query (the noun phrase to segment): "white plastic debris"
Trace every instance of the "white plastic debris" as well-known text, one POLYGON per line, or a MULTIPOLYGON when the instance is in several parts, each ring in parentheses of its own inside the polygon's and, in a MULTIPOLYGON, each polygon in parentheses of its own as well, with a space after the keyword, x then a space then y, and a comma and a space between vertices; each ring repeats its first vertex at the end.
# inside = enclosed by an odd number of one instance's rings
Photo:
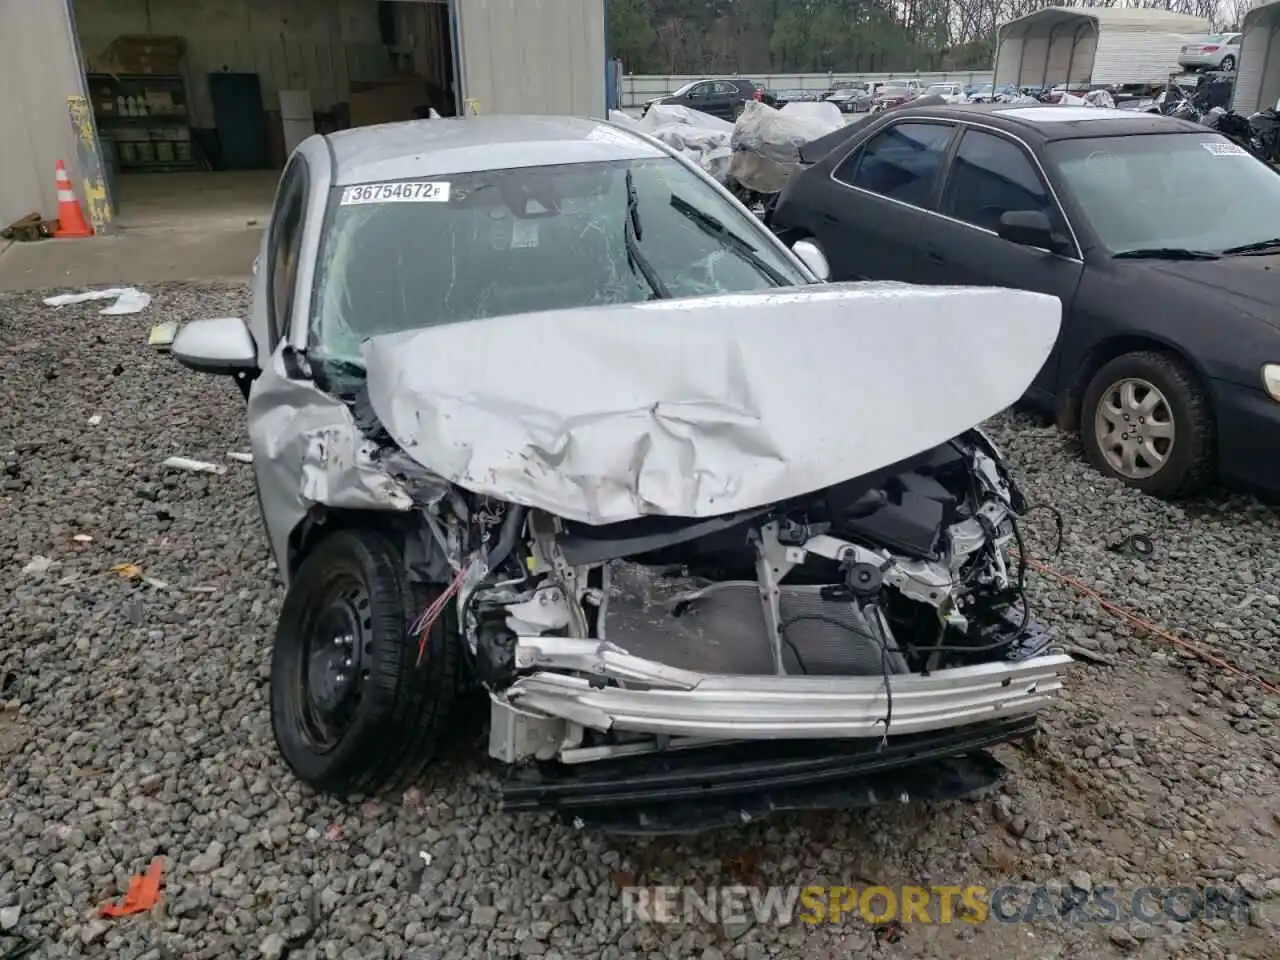
POLYGON ((161 465, 167 468, 222 475, 226 471, 225 467, 208 462, 174 456, 165 460, 161 465))
POLYGON ((100 315, 122 315, 139 313, 151 303, 151 295, 131 287, 91 291, 75 294, 65 294, 44 299, 46 305, 57 307, 107 299, 115 299, 113 304, 99 311, 100 315))
POLYGON ((796 101, 784 105, 779 112, 784 115, 793 116, 800 120, 811 120, 816 124, 824 124, 829 128, 828 132, 836 130, 845 125, 844 118, 836 104, 826 101, 811 102, 807 101, 796 101))
POLYGON ((235 451, 229 451, 226 455, 228 459, 238 462, 248 464, 253 463, 253 457, 252 453, 247 453, 235 451))
POLYGON ((96 426, 100 424, 102 420, 102 416, 95 414, 89 418, 87 422, 89 426, 96 426))
POLYGON ((799 164, 799 148, 840 128, 845 122, 833 106, 833 116, 805 111, 779 110, 757 101, 750 101, 734 126, 730 142, 733 153, 728 172, 745 187, 760 193, 778 193, 799 164))
POLYGON ((420 851, 419 855, 425 866, 430 866, 432 862, 432 858, 431 854, 425 851, 420 851))
POLYGON ((92 543, 94 538, 90 535, 86 534, 77 534, 72 537, 73 541, 80 543, 92 543))
POLYGON ((25 565, 22 572, 25 574, 36 574, 46 572, 55 565, 55 561, 47 557, 40 555, 36 555, 25 565))

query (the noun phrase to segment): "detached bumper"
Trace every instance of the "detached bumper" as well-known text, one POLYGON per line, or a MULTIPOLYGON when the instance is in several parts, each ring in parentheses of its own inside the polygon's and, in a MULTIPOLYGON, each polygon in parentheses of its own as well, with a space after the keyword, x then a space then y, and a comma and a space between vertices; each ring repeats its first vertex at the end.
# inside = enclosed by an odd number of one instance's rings
MULTIPOLYGON (((522 636, 517 644, 517 665, 574 671, 577 676, 543 669, 515 682, 494 703, 494 737, 501 733, 505 710, 529 718, 564 721, 590 729, 665 736, 744 740, 813 739, 878 739, 888 736, 947 730, 975 723, 1035 715, 1061 689, 1061 671, 1073 660, 1067 655, 1041 655, 1018 662, 1005 661, 938 671, 929 675, 895 674, 880 676, 713 675, 673 668, 634 656, 606 642, 522 636), (629 687, 606 685, 609 680, 627 683, 629 687)), ((500 756, 491 740, 491 753, 510 762, 520 758, 514 755, 500 756)))

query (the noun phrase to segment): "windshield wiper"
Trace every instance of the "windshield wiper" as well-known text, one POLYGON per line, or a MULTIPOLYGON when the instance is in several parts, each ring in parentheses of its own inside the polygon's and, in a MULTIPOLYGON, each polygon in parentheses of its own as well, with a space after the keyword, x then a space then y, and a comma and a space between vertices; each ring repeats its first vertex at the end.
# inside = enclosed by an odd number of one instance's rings
POLYGON ((1280 249, 1280 237, 1227 248, 1222 251, 1223 255, 1242 255, 1268 253, 1280 249))
POLYGON ((641 275, 652 290, 654 298, 670 298, 669 292, 640 248, 640 240, 642 236, 638 199, 631 170, 626 170, 625 177, 627 211, 624 235, 629 264, 641 275))
POLYGON ((1147 248, 1124 251, 1114 255, 1112 259, 1153 259, 1176 260, 1215 260, 1220 258, 1219 254, 1207 251, 1168 247, 1147 248))
POLYGON ((791 282, 777 270, 761 258, 753 247, 741 238, 727 229, 721 221, 697 208, 681 198, 673 194, 670 201, 671 206, 706 233, 720 240, 740 257, 768 277, 776 286, 790 286, 791 282))

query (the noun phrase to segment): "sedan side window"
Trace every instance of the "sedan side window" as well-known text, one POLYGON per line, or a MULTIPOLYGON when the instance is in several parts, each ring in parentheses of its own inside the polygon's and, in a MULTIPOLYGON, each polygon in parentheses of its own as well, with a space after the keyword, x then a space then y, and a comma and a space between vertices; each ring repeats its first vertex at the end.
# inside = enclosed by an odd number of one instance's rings
POLYGON ((941 166, 953 128, 950 124, 906 121, 893 125, 878 134, 837 168, 834 173, 836 180, 902 202, 925 208, 929 206, 936 176, 941 166))
POLYGON ((306 162, 299 157, 292 162, 284 175, 276 208, 272 218, 269 251, 269 271, 267 280, 270 292, 268 304, 271 341, 273 350, 288 329, 296 284, 298 255, 300 247, 307 189, 306 162))
POLYGON ((1038 211, 1044 213, 1057 229, 1062 224, 1055 203, 1039 173, 1021 147, 1006 137, 971 129, 965 132, 952 165, 943 195, 941 213, 981 228, 995 232, 1004 213, 1018 211, 1038 211))

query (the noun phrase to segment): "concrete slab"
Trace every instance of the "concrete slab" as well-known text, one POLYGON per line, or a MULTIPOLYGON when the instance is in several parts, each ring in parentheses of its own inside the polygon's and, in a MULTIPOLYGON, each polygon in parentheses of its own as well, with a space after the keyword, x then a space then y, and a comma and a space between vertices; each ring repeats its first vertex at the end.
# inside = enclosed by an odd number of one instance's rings
POLYGON ((276 171, 128 175, 120 177, 120 231, 116 236, 12 244, 0 251, 0 290, 22 290, 121 283, 136 284, 174 280, 245 279, 249 276, 270 211, 278 176, 276 171))

